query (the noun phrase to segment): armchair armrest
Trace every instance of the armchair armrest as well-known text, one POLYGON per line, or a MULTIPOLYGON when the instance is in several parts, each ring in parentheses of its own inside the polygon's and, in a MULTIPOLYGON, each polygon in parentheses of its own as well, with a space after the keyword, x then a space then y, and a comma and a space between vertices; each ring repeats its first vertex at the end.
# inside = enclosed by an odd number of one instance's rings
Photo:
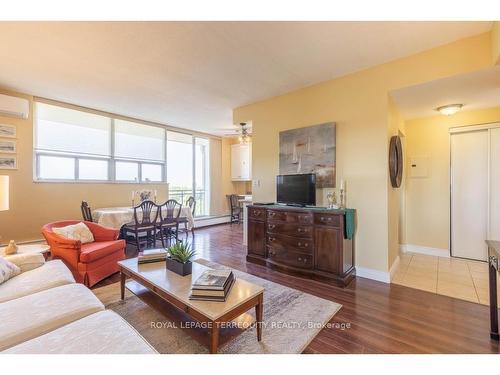
POLYGON ((76 268, 79 260, 81 248, 81 241, 68 239, 60 236, 48 229, 42 229, 42 233, 50 247, 52 256, 56 259, 60 259, 64 261, 68 267, 76 268))
POLYGON ((92 233, 96 242, 117 240, 117 239, 119 235, 119 230, 102 226, 98 224, 91 222, 86 221, 83 223, 85 223, 92 233))

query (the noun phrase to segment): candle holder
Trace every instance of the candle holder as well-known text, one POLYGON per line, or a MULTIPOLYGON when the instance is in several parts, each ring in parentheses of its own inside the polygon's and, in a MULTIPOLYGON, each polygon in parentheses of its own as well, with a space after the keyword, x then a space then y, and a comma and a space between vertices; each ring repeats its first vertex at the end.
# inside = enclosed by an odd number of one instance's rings
POLYGON ((340 189, 340 208, 345 208, 345 191, 344 189, 340 189))

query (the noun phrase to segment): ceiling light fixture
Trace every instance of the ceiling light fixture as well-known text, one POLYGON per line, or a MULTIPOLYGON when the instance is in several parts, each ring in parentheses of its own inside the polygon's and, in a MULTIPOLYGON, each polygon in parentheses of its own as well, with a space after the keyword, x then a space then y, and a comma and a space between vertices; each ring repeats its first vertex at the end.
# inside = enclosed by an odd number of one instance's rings
POLYGON ((451 104, 449 105, 441 106, 435 109, 436 111, 440 112, 440 114, 448 116, 452 115, 458 112, 463 106, 463 104, 451 104))
POLYGON ((250 134, 249 134, 246 126, 248 125, 245 123, 240 123, 241 129, 241 135, 239 136, 239 140, 240 144, 244 144, 248 143, 250 138, 250 134))

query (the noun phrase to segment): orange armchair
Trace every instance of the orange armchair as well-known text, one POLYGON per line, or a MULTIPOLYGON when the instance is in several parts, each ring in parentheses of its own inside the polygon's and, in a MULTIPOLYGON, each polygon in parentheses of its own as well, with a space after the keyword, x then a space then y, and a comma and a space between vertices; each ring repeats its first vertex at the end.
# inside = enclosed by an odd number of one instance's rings
POLYGON ((81 221, 61 221, 47 224, 42 227, 42 233, 50 247, 53 258, 60 259, 66 264, 73 274, 77 282, 82 283, 88 287, 92 286, 101 280, 119 271, 117 263, 119 261, 125 259, 125 240, 117 240, 119 234, 118 230, 104 227, 92 222, 83 221, 93 234, 95 242, 83 244, 79 241, 65 238, 54 233, 51 229, 80 223, 81 221))

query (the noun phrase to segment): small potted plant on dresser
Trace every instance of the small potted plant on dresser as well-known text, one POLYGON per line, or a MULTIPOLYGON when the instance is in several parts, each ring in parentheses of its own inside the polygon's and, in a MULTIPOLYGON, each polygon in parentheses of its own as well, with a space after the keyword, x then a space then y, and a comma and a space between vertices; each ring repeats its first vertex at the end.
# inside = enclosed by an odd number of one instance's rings
POLYGON ((192 264, 191 260, 196 253, 194 250, 192 250, 190 245, 179 241, 173 245, 168 248, 169 255, 166 259, 166 265, 167 269, 178 274, 182 276, 188 275, 192 273, 192 264))

